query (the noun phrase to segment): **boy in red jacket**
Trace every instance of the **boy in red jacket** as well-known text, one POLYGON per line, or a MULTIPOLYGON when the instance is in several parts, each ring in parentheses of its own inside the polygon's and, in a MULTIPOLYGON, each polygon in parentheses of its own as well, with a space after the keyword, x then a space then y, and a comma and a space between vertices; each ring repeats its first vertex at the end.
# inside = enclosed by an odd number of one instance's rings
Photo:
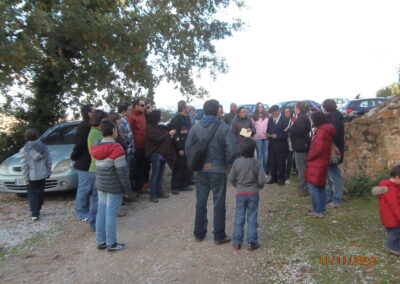
POLYGON ((394 254, 400 256, 400 164, 392 168, 389 180, 382 180, 377 187, 373 187, 373 194, 376 195, 379 200, 379 208, 382 225, 386 227, 388 233, 388 237, 385 246, 389 253, 394 254))

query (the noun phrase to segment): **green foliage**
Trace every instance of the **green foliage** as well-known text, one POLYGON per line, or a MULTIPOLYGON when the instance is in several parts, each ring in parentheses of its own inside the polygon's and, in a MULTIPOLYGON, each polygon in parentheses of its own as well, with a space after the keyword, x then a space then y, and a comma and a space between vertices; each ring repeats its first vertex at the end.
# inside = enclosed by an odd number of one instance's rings
POLYGON ((347 193, 352 197, 358 197, 367 196, 371 195, 371 191, 372 187, 377 185, 380 181, 384 179, 388 179, 390 176, 389 170, 385 168, 385 170, 379 173, 374 177, 371 177, 362 172, 359 174, 350 179, 345 182, 345 186, 347 190, 347 193))
POLYGON ((379 97, 384 97, 384 98, 395 95, 399 95, 400 93, 400 87, 398 83, 396 82, 394 82, 394 83, 381 89, 377 91, 376 96, 379 97))
POLYGON ((27 124, 21 122, 14 125, 9 132, 6 132, 0 131, 0 163, 10 156, 16 153, 22 148, 25 143, 24 138, 24 132, 27 128, 27 124))
POLYGON ((211 76, 215 78, 216 74, 228 71, 224 59, 217 54, 214 43, 231 35, 242 28, 243 23, 238 19, 223 20, 217 16, 232 3, 243 7, 243 1, 233 0, 68 0, 63 1, 51 0, 46 1, 38 0, 21 1, 15 0, 0 0, 0 94, 7 98, 7 110, 21 119, 26 119, 34 128, 45 129, 66 116, 67 106, 76 111, 80 105, 90 102, 98 106, 105 102, 114 105, 120 101, 130 101, 135 96, 144 95, 153 102, 154 90, 162 79, 174 83, 175 87, 184 95, 201 97, 208 93, 203 88, 196 86, 193 79, 194 73, 203 70, 209 70, 211 76), (25 90, 18 95, 10 95, 11 88, 16 85, 25 90))

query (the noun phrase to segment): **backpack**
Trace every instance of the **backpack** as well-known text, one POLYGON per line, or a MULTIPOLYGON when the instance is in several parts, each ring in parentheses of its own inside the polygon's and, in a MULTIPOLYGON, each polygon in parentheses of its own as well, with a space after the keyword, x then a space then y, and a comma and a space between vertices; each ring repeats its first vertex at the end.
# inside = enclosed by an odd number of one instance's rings
POLYGON ((198 171, 202 169, 203 169, 204 164, 206 157, 208 146, 211 140, 220 124, 220 123, 219 119, 218 121, 214 122, 207 136, 203 139, 201 139, 197 142, 192 145, 188 150, 186 154, 186 163, 190 171, 198 171))

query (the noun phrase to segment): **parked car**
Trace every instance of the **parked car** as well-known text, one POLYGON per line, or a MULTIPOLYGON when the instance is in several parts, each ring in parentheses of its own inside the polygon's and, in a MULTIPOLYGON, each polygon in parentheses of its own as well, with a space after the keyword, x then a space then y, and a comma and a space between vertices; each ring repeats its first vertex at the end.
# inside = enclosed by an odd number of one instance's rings
POLYGON ((342 111, 344 107, 349 101, 349 99, 343 98, 331 98, 336 102, 337 108, 337 110, 342 111))
MULTIPOLYGON (((43 143, 47 145, 49 150, 52 161, 52 173, 45 183, 45 192, 56 191, 64 191, 76 189, 77 185, 77 174, 73 166, 73 162, 70 157, 74 144, 74 139, 77 128, 81 121, 72 121, 70 122, 60 123, 47 130, 40 138, 43 143)), ((0 166, 0 192, 7 193, 26 194, 27 192, 22 173, 22 169, 20 161, 20 154, 17 153, 6 159, 0 166)))
MULTIPOLYGON (((252 115, 253 114, 255 110, 256 104, 242 104, 244 105, 239 105, 239 107, 244 107, 248 109, 249 113, 249 115, 252 115)), ((268 104, 264 104, 264 108, 269 108, 269 105, 268 104)))
MULTIPOLYGON (((301 100, 301 101, 305 102, 310 112, 319 111, 321 110, 321 105, 318 103, 314 101, 310 100, 301 100)), ((288 107, 292 110, 294 110, 296 103, 300 101, 300 100, 296 100, 298 101, 286 101, 275 104, 278 105, 282 111, 286 108, 288 107)))
POLYGON ((382 98, 371 98, 367 99, 357 99, 349 101, 344 107, 343 109, 343 113, 345 122, 348 122, 355 118, 359 117, 376 107, 387 100, 388 99, 382 98))

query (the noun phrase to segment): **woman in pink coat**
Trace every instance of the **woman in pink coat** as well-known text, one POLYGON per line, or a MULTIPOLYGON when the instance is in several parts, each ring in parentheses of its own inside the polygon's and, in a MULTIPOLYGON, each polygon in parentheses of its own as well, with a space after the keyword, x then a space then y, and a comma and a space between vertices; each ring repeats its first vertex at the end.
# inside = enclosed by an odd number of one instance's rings
POLYGON ((266 135, 269 117, 268 113, 265 109, 263 104, 259 102, 256 104, 255 111, 252 116, 252 120, 256 130, 256 134, 253 136, 256 142, 257 158, 263 166, 264 172, 267 173, 268 169, 268 140, 266 139, 266 135))

